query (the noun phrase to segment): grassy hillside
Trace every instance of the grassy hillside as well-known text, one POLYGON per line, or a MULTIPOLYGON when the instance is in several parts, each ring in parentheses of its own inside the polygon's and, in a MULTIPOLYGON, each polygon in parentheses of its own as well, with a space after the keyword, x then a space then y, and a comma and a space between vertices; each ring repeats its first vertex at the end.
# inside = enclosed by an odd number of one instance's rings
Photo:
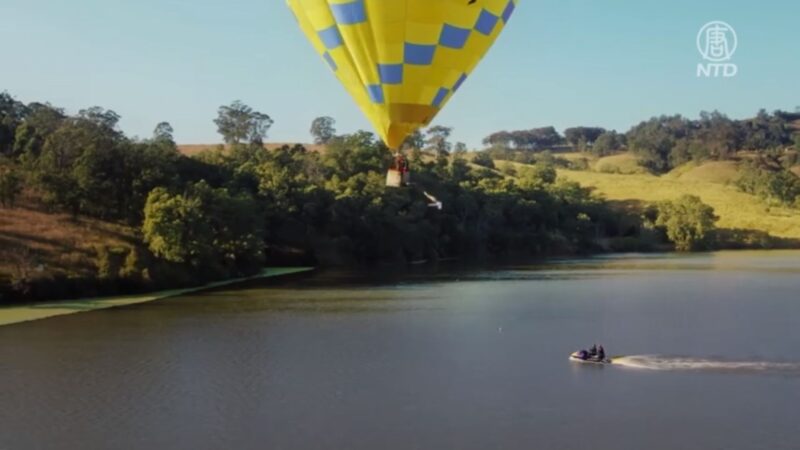
POLYGON ((639 158, 631 153, 623 153, 621 154, 609 156, 598 159, 593 165, 593 170, 603 173, 626 174, 643 174, 647 173, 647 170, 639 164, 639 158))
POLYGON ((115 247, 133 247, 138 240, 135 229, 124 226, 83 217, 75 218, 67 214, 51 213, 40 210, 32 202, 26 202, 20 207, 0 210, 0 277, 20 276, 24 274, 38 278, 56 275, 83 276, 93 276, 97 274, 96 262, 97 248, 102 246, 115 247))
POLYGON ((675 169, 664 177, 682 181, 693 182, 705 182, 719 184, 728 184, 735 183, 739 178, 741 174, 741 164, 733 161, 713 161, 701 164, 691 163, 686 164, 675 169))
POLYGON ((734 174, 729 163, 711 163, 713 164, 695 167, 683 173, 659 177, 647 174, 624 175, 581 171, 559 170, 559 176, 596 189, 596 191, 610 200, 653 202, 673 199, 685 194, 697 195, 706 203, 712 206, 720 218, 718 225, 724 228, 730 228, 765 231, 776 237, 800 239, 800 211, 786 208, 770 207, 756 197, 738 191, 736 187, 719 182, 728 179, 734 174))

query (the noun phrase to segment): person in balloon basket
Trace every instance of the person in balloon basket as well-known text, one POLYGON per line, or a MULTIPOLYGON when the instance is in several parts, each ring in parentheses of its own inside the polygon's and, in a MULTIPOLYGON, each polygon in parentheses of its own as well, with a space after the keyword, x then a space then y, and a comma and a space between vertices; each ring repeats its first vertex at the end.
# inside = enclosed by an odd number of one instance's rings
POLYGON ((408 160, 402 154, 398 153, 395 156, 394 167, 401 175, 401 180, 402 185, 407 185, 408 175, 410 171, 408 160))
POLYGON ((397 170, 404 174, 409 172, 409 164, 407 159, 402 154, 398 154, 396 157, 396 164, 397 170))

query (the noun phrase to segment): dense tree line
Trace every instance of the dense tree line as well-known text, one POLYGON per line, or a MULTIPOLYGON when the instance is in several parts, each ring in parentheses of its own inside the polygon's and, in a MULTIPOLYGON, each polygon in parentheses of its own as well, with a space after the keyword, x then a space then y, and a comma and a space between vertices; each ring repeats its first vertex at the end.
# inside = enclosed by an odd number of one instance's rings
POLYGON ((560 135, 554 127, 550 126, 549 127, 535 128, 528 130, 506 131, 500 131, 492 134, 484 139, 483 143, 487 146, 502 147, 520 150, 543 150, 565 143, 564 137, 560 135))
POLYGON ((71 114, 46 103, 21 104, 5 93, 0 98, 0 203, 10 208, 23 188, 49 209, 127 224, 140 230, 141 242, 128 250, 101 248, 97 255, 98 278, 134 280, 145 283, 160 279, 214 279, 249 273, 292 255, 300 255, 306 263, 345 264, 397 263, 453 257, 465 258, 510 255, 535 255, 582 252, 597 248, 598 238, 618 233, 617 216, 607 204, 576 184, 556 181, 555 170, 545 160, 509 179, 489 168, 477 168, 466 161, 466 145, 449 141, 452 128, 437 126, 411 136, 406 144, 417 188, 395 189, 385 187, 385 174, 393 159, 390 151, 370 132, 336 135, 333 118, 319 118, 310 127, 314 141, 325 144, 325 151, 310 151, 301 145, 268 150, 263 145, 273 121, 271 117, 238 101, 220 108, 215 123, 226 145, 189 157, 179 153, 170 124, 159 123, 149 139, 131 139, 118 130, 119 114, 97 106, 71 114), (442 211, 430 208, 423 188, 445 204, 442 211))
POLYGON ((790 123, 794 120, 800 119, 800 115, 778 112, 770 114, 761 109, 755 118, 745 120, 735 121, 718 112, 702 113, 699 120, 689 120, 680 116, 662 116, 637 125, 627 133, 628 142, 631 150, 642 157, 645 165, 656 172, 663 172, 689 161, 718 160, 730 159, 739 151, 767 151, 792 147, 794 140, 790 123))
POLYGON ((702 112, 698 119, 692 120, 679 115, 654 117, 636 125, 623 134, 597 127, 576 127, 565 129, 563 137, 552 127, 518 131, 500 131, 492 134, 483 141, 493 154, 520 162, 533 160, 529 152, 537 152, 567 144, 574 150, 605 156, 623 150, 628 150, 640 156, 643 165, 656 173, 666 172, 677 166, 690 161, 723 160, 734 158, 739 151, 765 152, 790 148, 800 149, 800 130, 794 130, 791 123, 800 120, 800 114, 777 111, 771 114, 761 109, 754 118, 743 120, 733 120, 718 112, 702 112))

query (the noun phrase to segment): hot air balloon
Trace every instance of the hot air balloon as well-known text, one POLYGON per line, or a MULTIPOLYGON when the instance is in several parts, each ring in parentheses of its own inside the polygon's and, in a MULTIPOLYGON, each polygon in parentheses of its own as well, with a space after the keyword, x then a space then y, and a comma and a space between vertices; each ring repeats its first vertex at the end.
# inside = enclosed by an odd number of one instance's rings
MULTIPOLYGON (((388 147, 397 152, 406 138, 419 128, 427 126, 461 87, 504 28, 515 9, 518 0, 286 0, 303 32, 323 59, 348 91, 388 147)), ((387 179, 388 185, 398 185, 408 181, 407 163, 398 153, 395 164, 387 179)))

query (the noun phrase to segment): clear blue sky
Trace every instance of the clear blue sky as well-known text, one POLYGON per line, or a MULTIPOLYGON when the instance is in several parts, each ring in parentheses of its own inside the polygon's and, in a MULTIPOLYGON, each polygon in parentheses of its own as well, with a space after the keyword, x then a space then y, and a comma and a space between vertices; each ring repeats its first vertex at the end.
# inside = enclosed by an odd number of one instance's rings
MULTIPOLYGON (((487 58, 437 119, 437 123, 455 127, 454 139, 476 146, 491 131, 553 125, 560 129, 575 125, 594 125, 625 130, 636 122, 665 112, 696 116, 699 111, 717 109, 735 118, 751 116, 760 108, 794 110, 800 103, 800 0, 667 0, 521 0, 517 12, 487 58), (740 46, 734 58, 740 72, 735 79, 698 79, 695 73, 700 57, 694 45, 699 27, 711 20, 728 21, 739 34, 740 46)), ((269 141, 308 141, 309 124, 314 117, 326 114, 337 118, 340 133, 371 127, 305 40, 282 0, 1 0, 0 4, 0 42, 4 42, 0 78, 0 91, 7 90, 21 101, 47 101, 72 111, 95 104, 112 109, 122 115, 121 127, 131 135, 148 136, 159 121, 171 121, 180 143, 206 143, 219 141, 212 121, 218 106, 239 99, 272 116, 275 121, 269 141)))

